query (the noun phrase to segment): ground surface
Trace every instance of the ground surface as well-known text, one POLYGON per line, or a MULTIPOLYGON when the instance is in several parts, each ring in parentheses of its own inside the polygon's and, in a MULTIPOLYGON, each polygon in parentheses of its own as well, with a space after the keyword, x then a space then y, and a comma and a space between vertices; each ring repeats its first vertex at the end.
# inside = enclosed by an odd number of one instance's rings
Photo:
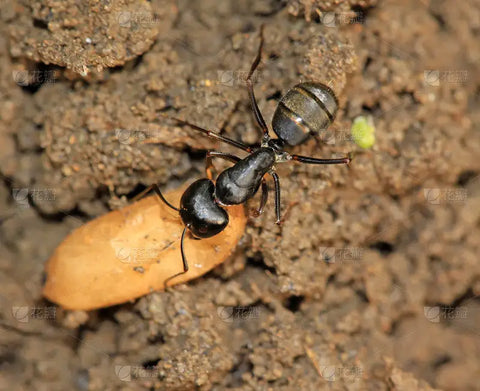
POLYGON ((478 1, 298 1, 158 1, 88 2, 89 8, 73 1, 1 2, 0 73, 0 199, 2 223, 0 227, 0 390, 69 390, 224 389, 247 390, 420 390, 480 390, 480 261, 480 131, 480 74, 480 6, 478 1), (282 228, 275 226, 272 196, 264 216, 251 220, 235 256, 206 276, 168 292, 153 293, 134 302, 88 313, 64 311, 41 298, 44 264, 57 245, 73 229, 111 209, 120 207, 146 184, 156 182, 168 189, 203 176, 203 150, 210 148, 230 149, 159 118, 158 112, 183 118, 253 144, 259 137, 250 109, 243 81, 256 52, 260 24, 265 23, 265 51, 256 82, 256 94, 268 123, 280 96, 298 81, 311 79, 328 83, 339 96, 340 110, 334 125, 319 143, 314 140, 296 149, 296 153, 325 157, 356 151, 356 157, 350 168, 291 164, 279 167, 283 194, 282 210, 289 210, 282 228), (359 115, 372 115, 376 128, 376 143, 371 150, 360 150, 348 135, 352 120, 359 115))

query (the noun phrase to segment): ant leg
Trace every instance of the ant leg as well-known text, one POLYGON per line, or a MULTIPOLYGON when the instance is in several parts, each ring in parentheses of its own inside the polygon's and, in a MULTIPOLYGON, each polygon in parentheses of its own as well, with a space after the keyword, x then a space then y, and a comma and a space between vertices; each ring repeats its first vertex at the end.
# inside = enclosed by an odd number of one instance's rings
POLYGON ((212 160, 212 158, 216 157, 224 159, 231 162, 236 163, 241 160, 241 159, 234 155, 226 153, 215 151, 207 151, 206 158, 205 163, 206 161, 206 174, 208 178, 208 179, 212 180, 213 178, 212 169, 214 168, 212 160))
POLYGON ((222 135, 217 132, 205 129, 198 126, 187 121, 178 118, 172 117, 167 117, 177 122, 182 125, 188 126, 207 135, 207 136, 226 143, 243 150, 250 153, 254 150, 252 148, 243 143, 229 138, 222 135))
POLYGON ((262 193, 260 205, 258 209, 254 212, 254 217, 259 217, 263 212, 268 199, 268 187, 265 178, 263 178, 262 181, 262 193))
POLYGON ((188 272, 189 268, 186 258, 184 248, 184 241, 187 230, 187 227, 185 227, 182 233, 180 247, 183 265, 183 271, 175 274, 164 281, 164 289, 166 292, 167 288, 167 283, 176 277, 177 277, 188 272))
POLYGON ((352 155, 348 153, 348 156, 344 158, 334 159, 319 159, 305 156, 295 155, 291 155, 292 160, 294 160, 302 163, 311 164, 349 164, 352 160, 352 155))
POLYGON ((138 201, 140 199, 150 192, 152 190, 154 190, 158 197, 168 206, 173 209, 179 212, 179 208, 176 207, 169 203, 165 198, 161 192, 159 186, 156 184, 152 184, 145 189, 140 193, 135 196, 132 200, 132 202, 138 201))
POLYGON ((268 128, 266 124, 256 101, 255 95, 254 93, 253 82, 251 78, 255 70, 258 66, 260 62, 261 58, 263 45, 264 41, 263 34, 263 30, 264 26, 262 24, 260 31, 260 42, 256 58, 251 66, 249 73, 246 80, 247 87, 252 107, 257 123, 261 127, 263 131, 263 135, 264 139, 269 139, 269 133, 268 128))
POLYGON ((276 220, 276 224, 279 225, 281 224, 281 207, 280 200, 281 202, 280 195, 280 183, 278 175, 274 172, 270 172, 270 174, 274 180, 275 186, 275 202, 276 220))

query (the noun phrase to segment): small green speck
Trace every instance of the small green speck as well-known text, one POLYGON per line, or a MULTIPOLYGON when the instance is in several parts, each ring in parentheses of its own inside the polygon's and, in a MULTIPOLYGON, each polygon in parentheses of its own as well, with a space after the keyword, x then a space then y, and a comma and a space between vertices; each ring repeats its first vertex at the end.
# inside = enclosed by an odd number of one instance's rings
POLYGON ((354 142, 362 148, 367 149, 372 147, 375 143, 375 129, 371 115, 368 117, 360 116, 355 118, 351 128, 351 134, 354 142))

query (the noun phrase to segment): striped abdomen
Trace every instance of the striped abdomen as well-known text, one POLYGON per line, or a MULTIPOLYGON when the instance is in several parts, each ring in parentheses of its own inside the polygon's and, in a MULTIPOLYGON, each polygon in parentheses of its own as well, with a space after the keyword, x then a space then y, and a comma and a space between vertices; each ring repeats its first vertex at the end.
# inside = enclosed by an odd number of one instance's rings
POLYGON ((280 101, 273 117, 272 123, 272 127, 277 136, 287 144, 292 146, 300 144, 306 140, 310 133, 317 134, 327 128, 332 123, 335 118, 338 107, 338 102, 332 90, 327 86, 321 83, 308 82, 298 84, 288 91, 280 101))

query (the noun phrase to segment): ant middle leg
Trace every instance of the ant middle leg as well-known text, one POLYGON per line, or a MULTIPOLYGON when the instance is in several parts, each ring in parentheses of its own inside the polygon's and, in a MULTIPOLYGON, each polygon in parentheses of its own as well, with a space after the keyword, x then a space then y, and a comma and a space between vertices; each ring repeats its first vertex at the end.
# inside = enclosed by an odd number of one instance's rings
POLYGON ((268 199, 268 188, 265 177, 262 180, 262 189, 261 201, 258 209, 254 211, 253 216, 255 217, 259 217, 263 212, 268 199))
POLYGON ((276 221, 276 225, 280 225, 282 221, 281 216, 281 201, 280 184, 279 175, 272 171, 270 174, 274 180, 275 186, 275 201, 276 221))
POLYGON ((206 174, 208 179, 213 180, 213 172, 212 172, 214 168, 213 163, 213 159, 214 157, 223 159, 231 162, 236 163, 241 160, 240 158, 232 154, 215 151, 207 151, 205 162, 206 164, 206 174))

